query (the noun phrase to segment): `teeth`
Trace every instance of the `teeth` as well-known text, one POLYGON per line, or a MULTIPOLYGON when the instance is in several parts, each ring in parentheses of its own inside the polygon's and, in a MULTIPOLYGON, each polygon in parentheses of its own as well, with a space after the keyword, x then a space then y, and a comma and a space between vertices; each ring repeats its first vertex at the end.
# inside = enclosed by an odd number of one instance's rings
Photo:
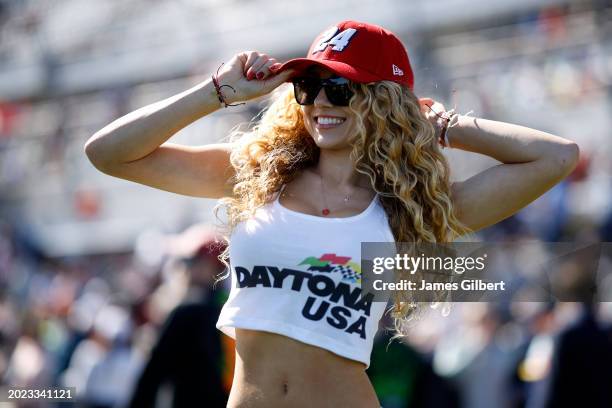
POLYGON ((335 125, 343 123, 346 120, 342 118, 318 117, 317 119, 317 123, 323 125, 335 125))

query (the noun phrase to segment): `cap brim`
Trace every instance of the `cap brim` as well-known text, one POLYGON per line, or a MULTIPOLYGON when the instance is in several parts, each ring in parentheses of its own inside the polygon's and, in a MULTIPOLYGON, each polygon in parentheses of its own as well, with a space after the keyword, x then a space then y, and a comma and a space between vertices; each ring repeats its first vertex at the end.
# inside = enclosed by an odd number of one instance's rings
POLYGON ((314 65, 320 66, 328 69, 332 71, 336 74, 358 83, 366 83, 380 81, 379 77, 368 72, 354 67, 345 63, 331 60, 318 60, 306 58, 296 58, 283 63, 275 73, 279 73, 289 69, 294 69, 297 73, 287 80, 289 81, 293 78, 302 74, 309 68, 314 65))

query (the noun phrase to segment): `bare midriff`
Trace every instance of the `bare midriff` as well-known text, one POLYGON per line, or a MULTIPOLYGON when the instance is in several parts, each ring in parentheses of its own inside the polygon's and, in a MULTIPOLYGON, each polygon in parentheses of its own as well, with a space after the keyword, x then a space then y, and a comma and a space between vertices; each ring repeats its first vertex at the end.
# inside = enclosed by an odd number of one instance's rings
POLYGON ((233 383, 227 408, 271 408, 332 407, 379 408, 380 404, 365 371, 365 364, 347 359, 323 349, 300 342, 287 337, 267 332, 236 329, 236 364, 233 383))

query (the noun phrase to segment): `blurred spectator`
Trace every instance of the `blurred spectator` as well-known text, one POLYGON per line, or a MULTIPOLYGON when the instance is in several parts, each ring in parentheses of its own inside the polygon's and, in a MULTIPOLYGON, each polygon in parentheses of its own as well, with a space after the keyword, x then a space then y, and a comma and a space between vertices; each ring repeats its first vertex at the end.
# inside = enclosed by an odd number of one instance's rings
POLYGON ((178 306, 170 315, 161 331, 133 395, 130 406, 136 408, 154 407, 160 389, 164 389, 163 385, 170 385, 172 392, 172 406, 177 408, 198 406, 217 407, 226 407, 229 388, 227 380, 233 367, 233 348, 226 337, 214 327, 225 299, 224 292, 212 288, 215 276, 222 272, 225 267, 218 258, 225 245, 205 227, 194 226, 170 242, 170 249, 172 254, 187 271, 189 284, 185 303, 178 306))
POLYGON ((560 270, 569 269, 574 276, 570 279, 558 279, 560 289, 580 299, 579 314, 576 320, 561 331, 556 339, 554 356, 550 376, 550 387, 547 394, 546 408, 585 406, 596 408, 612 407, 612 393, 610 389, 610 383, 612 379, 612 338, 609 334, 609 328, 602 327, 596 315, 598 297, 603 295, 597 292, 596 282, 597 276, 593 272, 592 262, 598 263, 602 261, 599 246, 590 246, 579 252, 583 259, 578 262, 562 264, 560 270))
MULTIPOLYGON (((433 369, 430 356, 420 353, 404 340, 394 340, 390 342, 392 332, 382 329, 375 339, 371 359, 371 364, 367 372, 381 404, 385 408, 458 408, 460 403, 457 391, 453 385, 446 379, 437 374, 433 369)), ((391 324, 390 317, 386 314, 381 323, 388 328, 391 324)))
POLYGON ((514 363, 509 371, 508 384, 510 395, 508 406, 514 408, 535 407, 543 407, 549 386, 550 372, 553 357, 554 337, 558 324, 555 320, 555 302, 549 302, 545 303, 528 302, 517 304, 515 311, 517 320, 523 324, 526 330, 526 337, 518 349, 514 363))
POLYGON ((142 369, 143 359, 136 350, 132 349, 130 342, 132 329, 129 316, 123 307, 112 305, 106 305, 97 314, 91 335, 86 339, 80 342, 73 354, 68 368, 65 372, 63 378, 63 386, 75 386, 80 399, 85 406, 93 408, 109 408, 125 406, 138 375, 142 369))
POLYGON ((558 408, 582 406, 596 408, 612 407, 612 393, 610 389, 610 385, 612 378, 612 338, 609 331, 601 327, 594 314, 593 305, 583 304, 581 316, 577 322, 563 331, 558 338, 551 372, 550 387, 545 408, 558 408))

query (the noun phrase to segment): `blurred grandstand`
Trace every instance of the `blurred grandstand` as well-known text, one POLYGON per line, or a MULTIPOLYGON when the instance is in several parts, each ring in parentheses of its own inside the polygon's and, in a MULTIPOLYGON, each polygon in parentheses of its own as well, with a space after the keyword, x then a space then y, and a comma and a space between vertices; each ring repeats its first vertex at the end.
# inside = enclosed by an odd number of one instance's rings
MULTIPOLYGON (((537 128, 576 141, 581 147, 581 162, 572 176, 515 216, 478 234, 483 240, 534 239, 545 241, 612 241, 612 134, 612 0, 537 0, 339 1, 151 0, 0 0, 0 373, 4 383, 32 386, 65 384, 79 386, 83 402, 101 392, 107 399, 100 406, 124 405, 160 326, 172 308, 181 302, 185 287, 168 251, 168 236, 197 223, 214 224, 213 201, 179 196, 105 176, 93 168, 82 151, 87 138, 110 121, 138 107, 179 92, 204 79, 234 53, 251 48, 263 51, 282 60, 303 55, 313 37, 327 25, 347 17, 388 27, 402 37, 407 47, 416 76, 415 94, 435 98, 463 113, 473 110, 473 115, 537 128), (125 363, 115 387, 95 388, 95 373, 118 343, 125 363)), ((412 347, 432 362, 438 376, 454 377, 470 364, 450 354, 469 355, 488 350, 496 358, 470 368, 469 374, 454 382, 464 407, 490 407, 505 378, 518 371, 512 361, 522 340, 538 334, 545 341, 571 323, 573 306, 552 306, 520 318, 502 311, 476 308, 474 313, 455 313, 441 322, 435 318, 415 327, 412 347), (435 348, 464 333, 477 347, 466 352, 458 346, 439 353, 435 348), (476 385, 496 381, 487 394, 476 385), (497 349, 490 344, 501 336, 503 340, 497 349)), ((264 105, 256 101, 241 107, 219 111, 181 131, 172 141, 198 145, 222 140, 236 124, 248 122, 264 105)), ((495 163, 488 158, 453 150, 447 152, 456 179, 462 179, 495 163)), ((541 380, 551 371, 522 369, 522 381, 541 380)), ((612 321, 612 311, 606 304, 598 309, 598 321, 612 321)), ((388 397, 385 408, 406 404, 388 397)))

